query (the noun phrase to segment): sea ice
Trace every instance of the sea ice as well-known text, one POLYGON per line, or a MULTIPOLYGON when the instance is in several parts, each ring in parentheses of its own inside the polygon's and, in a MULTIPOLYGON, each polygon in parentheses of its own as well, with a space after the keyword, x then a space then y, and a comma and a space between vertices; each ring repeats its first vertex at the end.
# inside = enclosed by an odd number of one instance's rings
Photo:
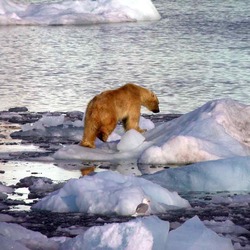
POLYGON ((170 192, 166 189, 145 179, 133 176, 125 176, 112 171, 103 171, 90 176, 85 176, 79 179, 71 179, 60 189, 50 194, 37 202, 32 208, 33 209, 47 210, 55 212, 79 212, 93 214, 107 214, 130 215, 134 215, 137 205, 140 204, 145 197, 150 199, 150 213, 153 214, 167 211, 169 209, 175 209, 189 207, 189 203, 175 192, 170 192))
POLYGON ((58 245, 59 244, 54 241, 49 239, 44 235, 38 232, 35 232, 27 229, 17 224, 8 223, 4 222, 0 222, 0 226, 1 248, 2 250, 17 249, 21 250, 22 249, 47 249, 54 250, 58 249, 58 245))
POLYGON ((163 123, 148 131, 142 135, 146 138, 143 143, 139 142, 137 147, 130 151, 122 152, 118 151, 116 145, 120 141, 97 144, 97 149, 92 149, 81 147, 77 145, 72 145, 61 148, 54 155, 54 159, 66 159, 120 162, 124 161, 137 162, 144 164, 175 164, 180 165, 203 161, 207 161, 240 156, 250 156, 250 106, 242 104, 230 99, 223 99, 209 102, 197 109, 171 121, 163 123))
POLYGON ((230 239, 224 238, 219 236, 214 232, 206 227, 197 216, 190 219, 176 229, 169 232, 169 222, 161 220, 156 215, 136 218, 124 223, 112 223, 101 226, 94 226, 86 230, 78 230, 78 235, 72 239, 61 237, 61 239, 53 238, 50 239, 40 233, 29 230, 19 225, 10 223, 0 222, 0 234, 1 250, 17 249, 21 250, 32 249, 48 249, 52 250, 85 249, 92 250, 90 249, 139 250, 149 250, 153 249, 162 250, 166 249, 185 250, 232 250, 233 247, 230 239))
POLYGON ((235 194, 232 196, 226 196, 226 197, 218 195, 214 195, 212 198, 211 202, 215 204, 230 204, 232 205, 239 204, 240 202, 241 206, 245 204, 247 207, 250 202, 250 195, 248 194, 235 194))
POLYGON ((209 229, 207 229, 197 216, 195 216, 188 220, 178 228, 169 232, 167 244, 167 250, 206 250, 232 250, 234 249, 230 239, 224 238, 217 235, 216 233, 209 229))
POLYGON ((69 25, 92 24, 100 23, 121 22, 137 21, 158 20, 160 19, 160 15, 151 1, 152 0, 139 0, 135 1, 127 0, 87 0, 83 1, 65 0, 58 2, 50 2, 23 4, 17 4, 10 0, 1 0, 0 5, 0 25, 69 25))
POLYGON ((201 162, 190 165, 177 168, 171 168, 158 172, 154 174, 147 175, 143 175, 143 177, 168 189, 177 191, 178 192, 201 191, 209 192, 224 191, 250 191, 250 156, 246 157, 234 157, 220 160, 201 162))

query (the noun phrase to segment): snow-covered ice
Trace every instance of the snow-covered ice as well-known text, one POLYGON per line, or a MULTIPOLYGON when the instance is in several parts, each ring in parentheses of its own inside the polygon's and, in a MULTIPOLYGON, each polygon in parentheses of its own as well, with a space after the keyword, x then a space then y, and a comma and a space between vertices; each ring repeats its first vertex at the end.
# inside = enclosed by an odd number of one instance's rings
POLYGON ((64 243, 61 249, 63 250, 72 249, 87 249, 91 250, 97 249, 136 250, 147 250, 154 249, 161 250, 166 249, 167 236, 169 229, 169 222, 162 221, 158 217, 154 216, 138 218, 137 219, 124 223, 117 223, 107 224, 103 226, 96 226, 92 227, 84 233, 64 243))
POLYGON ((93 214, 103 214, 132 215, 134 214, 137 206, 142 202, 143 198, 150 198, 150 213, 152 214, 164 212, 170 209, 175 209, 189 207, 189 203, 175 192, 171 192, 164 188, 145 179, 133 176, 126 176, 110 171, 103 171, 90 176, 85 176, 79 179, 71 179, 60 189, 38 201, 32 208, 35 209, 47 210, 55 212, 79 212, 93 214))
POLYGON ((47 3, 49 2, 24 4, 17 3, 10 0, 0 0, 0 25, 71 25, 94 24, 99 23, 122 22, 158 20, 160 19, 160 15, 151 1, 152 0, 139 0, 135 1, 127 0, 76 0, 78 1, 70 0, 65 0, 57 2, 47 3))
POLYGON ((250 106, 242 104, 230 99, 222 99, 220 100, 210 101, 199 108, 172 121, 165 123, 150 131, 145 135, 146 139, 152 141, 154 145, 145 150, 139 158, 139 162, 150 164, 186 164, 196 162, 220 159, 236 156, 245 156, 250 155, 250 106))
MULTIPOLYGON (((54 154, 54 159, 69 159, 107 161, 115 162, 124 161, 132 161, 144 164, 174 164, 178 165, 233 157, 250 155, 250 106, 239 103, 231 99, 222 99, 220 100, 210 101, 199 108, 169 122, 161 124, 149 130, 142 135, 146 138, 143 143, 139 142, 137 147, 132 150, 120 152, 117 148, 117 141, 113 141, 106 143, 98 143, 96 149, 92 149, 81 147, 77 145, 72 145, 64 147, 54 154)), ((133 135, 128 141, 133 139, 133 135)), ((129 137, 126 133, 124 136, 129 137)))

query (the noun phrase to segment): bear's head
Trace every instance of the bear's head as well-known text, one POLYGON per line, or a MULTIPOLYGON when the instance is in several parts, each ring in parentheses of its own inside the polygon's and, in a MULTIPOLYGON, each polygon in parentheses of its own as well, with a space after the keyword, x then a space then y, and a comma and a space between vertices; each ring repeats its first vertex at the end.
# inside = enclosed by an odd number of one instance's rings
POLYGON ((154 113, 158 113, 160 112, 159 107, 159 101, 157 97, 154 92, 150 91, 149 90, 147 95, 143 97, 142 105, 144 106, 148 109, 154 113))

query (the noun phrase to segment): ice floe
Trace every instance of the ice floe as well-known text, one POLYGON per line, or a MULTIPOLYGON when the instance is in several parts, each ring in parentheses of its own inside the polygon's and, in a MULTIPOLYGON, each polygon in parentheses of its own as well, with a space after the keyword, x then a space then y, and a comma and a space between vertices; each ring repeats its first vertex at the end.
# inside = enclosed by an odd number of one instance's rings
POLYGON ((66 0, 48 3, 50 2, 22 4, 9 0, 0 0, 0 25, 73 25, 94 24, 99 23, 122 22, 141 21, 156 20, 160 20, 160 15, 151 1, 152 0, 139 0, 135 1, 125 0, 76 0, 66 0))
POLYGON ((71 179, 60 189, 52 193, 40 200, 34 205, 31 207, 34 209, 47 210, 55 212, 79 212, 93 214, 103 214, 132 215, 134 214, 137 206, 142 202, 143 198, 147 198, 150 199, 150 213, 152 214, 164 212, 170 209, 175 209, 189 207, 188 201, 182 198, 175 192, 171 192, 164 188, 145 179, 133 176, 126 176, 110 171, 103 171, 90 176, 85 176, 79 179, 71 179))
POLYGON ((144 164, 174 164, 178 165, 233 157, 250 155, 250 106, 239 103, 231 99, 222 99, 208 102, 199 108, 171 121, 163 123, 151 129, 143 134, 145 140, 138 143, 136 148, 130 149, 129 141, 133 141, 134 134, 129 135, 125 134, 127 142, 121 152, 117 147, 118 141, 112 141, 108 143, 98 143, 96 149, 92 149, 81 147, 77 145, 72 145, 64 147, 54 154, 54 159, 69 159, 107 161, 115 162, 124 161, 132 161, 144 164))
POLYGON ((221 191, 250 191, 250 155, 245 157, 234 157, 220 160, 201 162, 186 166, 175 168, 171 168, 155 173, 156 174, 144 175, 143 177, 166 188, 179 192, 200 191, 212 192, 221 191))
POLYGON ((181 250, 198 250, 202 249, 207 250, 219 250, 224 249, 229 250, 234 249, 230 239, 218 236, 216 233, 206 227, 196 216, 188 220, 178 228, 169 232, 170 223, 162 220, 155 216, 147 216, 138 218, 122 223, 112 223, 101 226, 94 226, 83 232, 79 231, 79 235, 73 238, 69 238, 61 237, 61 239, 55 238, 48 238, 40 233, 29 230, 19 225, 10 223, 0 222, 0 237, 2 250, 17 249, 23 250, 30 249, 48 249, 52 250, 85 249, 104 249, 151 250, 162 250, 166 249, 170 250, 174 249, 181 250))

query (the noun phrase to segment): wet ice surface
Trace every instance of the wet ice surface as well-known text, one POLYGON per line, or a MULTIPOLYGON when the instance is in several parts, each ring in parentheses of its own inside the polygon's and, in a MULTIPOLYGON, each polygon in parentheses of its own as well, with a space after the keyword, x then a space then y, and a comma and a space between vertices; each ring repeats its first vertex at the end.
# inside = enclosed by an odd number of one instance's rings
MULTIPOLYGON (((94 165, 98 166, 99 171, 112 170, 117 170, 123 174, 131 174, 140 175, 143 168, 152 173, 163 169, 167 169, 173 166, 163 165, 138 166, 133 164, 124 165, 106 162, 95 162, 53 161, 52 156, 62 145, 71 144, 76 144, 80 141, 78 137, 72 139, 70 127, 63 129, 63 135, 59 133, 60 129, 49 128, 45 136, 41 136, 40 132, 35 136, 25 136, 25 132, 19 134, 20 126, 27 123, 34 123, 42 117, 44 113, 31 113, 24 110, 19 112, 0 112, 1 125, 0 129, 1 141, 0 149, 1 169, 0 175, 2 176, 1 181, 4 181, 3 190, 9 196, 0 197, 2 201, 0 207, 4 215, 0 216, 1 221, 9 221, 17 223, 29 229, 40 232, 49 237, 56 236, 66 236, 73 237, 88 228, 97 225, 104 225, 105 223, 122 222, 131 221, 131 216, 103 215, 88 215, 80 213, 57 213, 46 211, 29 211, 30 206, 34 204, 36 198, 40 198, 52 191, 61 187, 63 182, 71 178, 79 178, 81 175, 80 168, 94 165), (9 189, 7 186, 11 186, 13 190, 9 189)), ((220 235, 224 235, 232 240, 236 249, 249 249, 250 242, 249 235, 250 225, 249 192, 245 191, 240 193, 230 192, 193 192, 178 192, 181 196, 189 201, 191 207, 185 209, 171 210, 165 213, 157 214, 157 216, 165 221, 170 221, 170 229, 174 229, 197 214, 207 227, 212 229, 220 235)), ((168 121, 178 117, 180 115, 159 115, 155 116, 146 116, 156 124, 168 121)), ((78 112, 58 113, 57 112, 48 114, 56 117, 63 114, 72 122, 82 119, 82 113, 78 112)), ((83 129, 75 127, 75 130, 79 130, 80 137, 83 129)))

